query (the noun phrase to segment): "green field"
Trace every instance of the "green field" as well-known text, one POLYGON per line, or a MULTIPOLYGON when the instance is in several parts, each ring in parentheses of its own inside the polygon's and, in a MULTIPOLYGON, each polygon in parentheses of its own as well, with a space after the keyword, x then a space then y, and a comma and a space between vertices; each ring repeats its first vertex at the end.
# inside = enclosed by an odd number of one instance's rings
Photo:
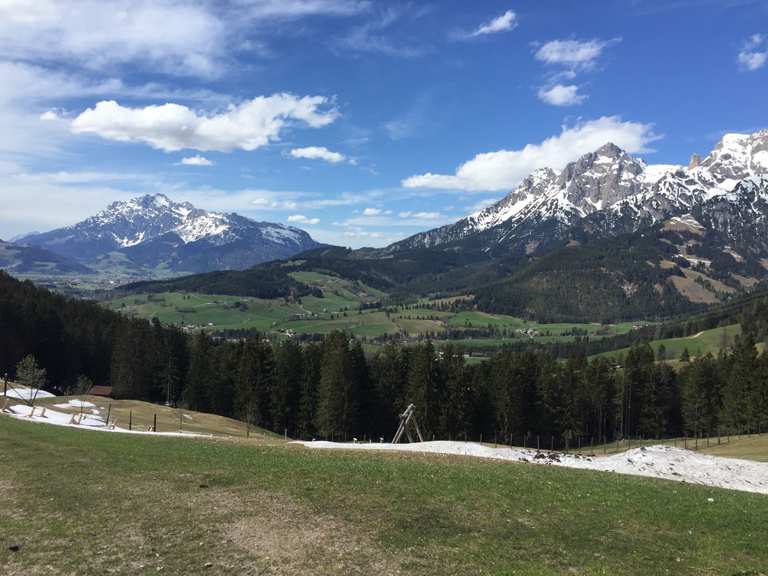
MULTIPOLYGON (((665 357, 669 360, 678 360, 686 348, 692 358, 709 353, 716 355, 721 349, 729 347, 733 344, 735 337, 741 333, 741 327, 736 324, 704 331, 688 337, 654 340, 649 343, 657 354, 662 345, 665 349, 665 357)), ((598 356, 617 358, 627 353, 629 349, 625 348, 601 354, 598 356)))
POLYGON ((491 575, 677 575, 764 574, 768 556, 764 538, 768 503, 766 496, 629 476, 454 457, 312 451, 298 446, 107 434, 24 422, 0 416, 0 443, 3 447, 3 465, 0 477, 0 573, 7 575, 197 574, 334 575, 346 574, 491 575))
POLYGON ((417 307, 389 306, 385 309, 376 307, 360 310, 361 306, 386 302, 387 294, 359 283, 316 272, 292 272, 294 279, 321 289, 323 297, 307 296, 294 300, 277 299, 269 300, 245 297, 177 293, 137 294, 113 299, 104 303, 109 307, 126 314, 148 319, 155 317, 165 324, 183 326, 191 330, 221 331, 226 330, 254 330, 281 335, 291 332, 298 334, 326 334, 334 330, 344 330, 357 337, 374 338, 386 335, 402 334, 410 338, 433 336, 441 346, 440 335, 449 330, 473 331, 495 329, 494 337, 478 337, 474 334, 457 342, 472 348, 498 347, 523 340, 531 340, 541 343, 570 340, 577 336, 588 335, 592 338, 607 337, 632 330, 632 323, 610 325, 590 324, 541 324, 506 315, 493 315, 475 311, 453 313, 430 308, 428 301, 421 302, 417 307))

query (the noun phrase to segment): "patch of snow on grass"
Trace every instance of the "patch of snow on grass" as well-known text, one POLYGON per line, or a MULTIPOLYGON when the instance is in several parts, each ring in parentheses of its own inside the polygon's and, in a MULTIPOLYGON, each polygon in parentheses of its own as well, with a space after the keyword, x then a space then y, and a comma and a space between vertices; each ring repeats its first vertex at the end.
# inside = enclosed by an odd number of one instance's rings
POLYGON ((133 434, 180 437, 209 437, 213 435, 187 432, 154 432, 142 430, 129 430, 119 427, 109 428, 104 420, 100 417, 95 417, 86 413, 80 418, 79 414, 64 413, 41 406, 35 406, 33 415, 31 415, 33 408, 27 405, 12 405, 5 414, 18 419, 34 422, 74 428, 133 434))
POLYGON ((67 403, 55 404, 56 407, 61 408, 95 408, 96 405, 90 402, 84 401, 77 399, 71 399, 67 403))
POLYGON ((768 494, 768 463, 712 456, 688 450, 660 445, 639 448, 607 456, 590 456, 552 452, 539 452, 535 450, 509 447, 494 448, 476 443, 449 441, 437 441, 408 444, 361 443, 350 444, 321 441, 295 442, 311 448, 333 449, 393 451, 467 456, 528 463, 554 465, 571 468, 584 469, 658 478, 764 494, 768 494))
MULTIPOLYGON (((35 390, 30 388, 18 385, 9 385, 6 394, 7 397, 21 400, 30 401, 35 397, 35 390)), ((38 399, 55 397, 55 395, 42 390, 37 390, 37 397, 38 399)), ((2 388, 0 388, 0 397, 2 397, 2 388)))

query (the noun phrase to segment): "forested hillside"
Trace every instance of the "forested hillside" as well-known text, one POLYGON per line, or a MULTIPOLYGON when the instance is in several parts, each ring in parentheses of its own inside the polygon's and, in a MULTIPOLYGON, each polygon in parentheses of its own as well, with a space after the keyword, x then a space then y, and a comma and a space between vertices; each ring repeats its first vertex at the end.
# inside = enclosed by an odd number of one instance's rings
POLYGON ((531 442, 535 435, 561 446, 570 438, 612 439, 624 436, 656 436, 738 430, 764 430, 768 424, 768 355, 757 353, 754 339, 765 331, 767 313, 761 300, 749 310, 761 317, 745 325, 744 333, 730 353, 693 359, 678 372, 657 360, 648 344, 636 343, 619 365, 603 357, 588 361, 582 354, 563 362, 542 351, 503 351, 482 365, 467 365, 461 347, 449 346, 438 352, 429 342, 408 348, 392 344, 368 358, 359 343, 336 331, 319 342, 303 345, 291 340, 273 343, 258 337, 236 342, 216 341, 202 333, 193 337, 146 321, 126 319, 91 303, 68 299, 0 274, 0 369, 13 373, 16 362, 31 353, 49 373, 49 388, 63 390, 83 374, 98 384, 112 384, 116 397, 180 403, 192 409, 233 416, 293 437, 354 438, 388 438, 397 422, 397 414, 412 401, 428 438, 493 438, 500 442, 531 442))

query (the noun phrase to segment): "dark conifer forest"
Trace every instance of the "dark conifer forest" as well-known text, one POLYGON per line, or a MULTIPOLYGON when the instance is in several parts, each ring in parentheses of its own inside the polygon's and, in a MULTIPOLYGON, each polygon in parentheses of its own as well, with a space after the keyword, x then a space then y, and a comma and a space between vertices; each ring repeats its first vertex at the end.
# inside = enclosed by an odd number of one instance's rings
POLYGON ((450 344, 438 350, 428 341, 412 347, 389 343, 373 355, 365 355, 361 343, 337 331, 316 342, 272 341, 256 335, 243 340, 216 339, 202 333, 192 335, 152 322, 127 318, 89 302, 70 299, 0 273, 0 370, 13 378, 16 364, 30 353, 48 373, 47 389, 62 393, 73 390, 82 376, 97 384, 113 386, 114 397, 146 400, 229 416, 296 438, 391 440, 400 412, 414 402, 421 427, 427 438, 480 440, 519 444, 565 447, 566 443, 607 441, 623 438, 707 435, 768 430, 768 355, 758 353, 756 342, 765 336, 768 313, 762 300, 750 301, 748 309, 740 309, 743 333, 729 352, 689 359, 677 371, 656 357, 647 342, 636 342, 620 361, 585 355, 586 348, 573 347, 567 358, 557 358, 547 350, 503 350, 482 364, 468 365, 462 348, 450 344))

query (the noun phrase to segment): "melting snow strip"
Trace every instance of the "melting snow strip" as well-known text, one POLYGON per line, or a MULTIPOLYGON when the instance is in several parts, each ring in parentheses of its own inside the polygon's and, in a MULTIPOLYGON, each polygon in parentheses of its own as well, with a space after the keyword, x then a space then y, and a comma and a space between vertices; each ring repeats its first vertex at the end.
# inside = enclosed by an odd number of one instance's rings
POLYGON ((352 444, 321 441, 295 442, 310 448, 381 451, 392 451, 467 456, 500 460, 559 466, 665 479, 689 483, 764 494, 768 494, 768 463, 713 456, 669 446, 657 445, 639 448, 607 456, 590 456, 537 451, 528 449, 505 447, 494 448, 476 443, 449 441, 436 441, 409 444, 359 443, 352 444))

